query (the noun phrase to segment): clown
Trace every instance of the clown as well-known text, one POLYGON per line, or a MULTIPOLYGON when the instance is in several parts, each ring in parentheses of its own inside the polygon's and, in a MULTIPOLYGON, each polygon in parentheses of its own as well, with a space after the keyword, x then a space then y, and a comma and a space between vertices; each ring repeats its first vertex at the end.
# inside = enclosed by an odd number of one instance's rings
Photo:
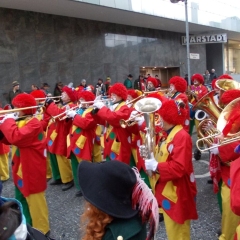
MULTIPOLYGON (((83 103, 77 111, 73 110, 69 110, 66 115, 73 120, 73 125, 72 125, 69 133, 67 143, 68 141, 68 151, 67 156, 71 159, 71 163, 74 180, 75 185, 78 191, 75 196, 82 196, 81 190, 77 180, 77 171, 79 162, 84 161, 92 161, 94 142, 96 136, 95 131, 96 133, 97 124, 93 117, 92 118, 91 112, 93 109, 91 106, 90 108, 88 103, 83 103)), ((92 101, 96 98, 93 93, 88 91, 83 91, 78 94, 80 102, 84 102, 92 101)))
MULTIPOLYGON (((151 178, 152 188, 158 201, 159 206, 163 208, 164 221, 165 223, 168 240, 175 240, 177 235, 179 240, 190 240, 190 220, 198 218, 196 207, 196 183, 194 177, 192 161, 192 143, 190 135, 184 130, 182 126, 187 114, 186 109, 182 108, 181 103, 173 100, 168 100, 163 102, 162 106, 158 111, 161 117, 161 126, 166 133, 166 137, 162 139, 154 156, 145 160, 145 164, 146 170, 156 173, 151 178)), ((144 146, 141 150, 142 155, 144 152, 144 146)))
POLYGON ((146 86, 147 90, 148 91, 155 91, 158 86, 158 83, 156 79, 152 77, 148 77, 147 80, 147 88, 146 86))
POLYGON ((130 134, 127 130, 122 128, 119 122, 121 119, 128 120, 131 111, 125 102, 127 98, 127 90, 125 86, 121 83, 116 83, 110 88, 109 92, 111 100, 111 104, 110 108, 105 107, 103 102, 96 100, 93 105, 94 109, 92 112, 93 117, 96 119, 97 123, 106 127, 106 131, 104 135, 104 157, 107 160, 117 160, 127 163, 125 164, 130 164, 131 150, 130 144, 131 142, 131 138, 130 134))
POLYGON ((24 214, 28 223, 34 227, 40 230, 46 235, 50 230, 48 216, 48 209, 45 195, 45 191, 47 186, 46 181, 46 141, 41 124, 37 118, 33 117, 36 111, 36 102, 33 96, 24 93, 18 95, 13 99, 12 104, 15 108, 19 108, 34 107, 31 109, 19 110, 18 114, 15 113, 7 114, 0 125, 0 129, 4 135, 3 142, 13 145, 12 150, 12 165, 13 179, 15 187, 15 197, 22 203, 24 214), (20 119, 16 123, 15 119, 20 119))
MULTIPOLYGON (((67 158, 67 136, 71 127, 72 123, 71 119, 62 120, 57 118, 54 123, 52 120, 49 123, 47 131, 47 142, 48 150, 50 153, 50 159, 52 170, 53 176, 53 180, 49 185, 57 185, 63 183, 62 190, 65 191, 73 187, 73 179, 71 166, 70 162, 67 158)), ((66 86, 64 86, 62 90, 62 99, 63 105, 61 108, 54 103, 51 99, 46 99, 46 113, 52 116, 56 116, 65 112, 70 108, 75 106, 75 102, 78 100, 77 94, 75 90, 66 86)))

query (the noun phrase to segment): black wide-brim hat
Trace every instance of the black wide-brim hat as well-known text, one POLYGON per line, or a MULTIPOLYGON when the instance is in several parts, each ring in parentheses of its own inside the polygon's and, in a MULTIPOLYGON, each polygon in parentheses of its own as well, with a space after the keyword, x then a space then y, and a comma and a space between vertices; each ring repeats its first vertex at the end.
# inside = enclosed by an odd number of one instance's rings
POLYGON ((132 208, 132 192, 137 180, 134 172, 131 167, 124 163, 117 161, 108 161, 101 163, 92 163, 87 161, 83 161, 79 164, 78 171, 78 178, 82 193, 85 199, 97 208, 113 217, 127 219, 132 217, 136 215, 138 211, 132 208))

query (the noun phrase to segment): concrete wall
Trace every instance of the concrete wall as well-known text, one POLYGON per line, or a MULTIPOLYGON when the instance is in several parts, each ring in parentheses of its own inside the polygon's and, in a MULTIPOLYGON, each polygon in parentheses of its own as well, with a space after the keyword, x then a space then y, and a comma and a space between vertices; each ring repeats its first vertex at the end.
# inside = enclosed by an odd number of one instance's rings
MULTIPOLYGON (((136 79, 139 74, 139 66, 157 66, 180 67, 180 72, 183 77, 186 72, 186 47, 181 45, 180 40, 181 34, 156 30, 80 19, 23 11, 0 8, 0 79, 1 83, 0 94, 1 101, 5 104, 4 97, 11 87, 12 81, 16 80, 20 82, 20 86, 22 90, 29 91, 32 83, 39 85, 43 82, 49 82, 52 91, 57 81, 62 81, 65 85, 72 81, 75 86, 79 84, 82 78, 87 79, 88 83, 95 83, 99 77, 106 79, 106 76, 110 76, 114 82, 118 81, 122 82, 130 72, 136 79)), ((191 60, 191 73, 199 72, 203 73, 206 67, 206 54, 205 45, 192 45, 191 52, 200 54, 200 60, 191 60)))

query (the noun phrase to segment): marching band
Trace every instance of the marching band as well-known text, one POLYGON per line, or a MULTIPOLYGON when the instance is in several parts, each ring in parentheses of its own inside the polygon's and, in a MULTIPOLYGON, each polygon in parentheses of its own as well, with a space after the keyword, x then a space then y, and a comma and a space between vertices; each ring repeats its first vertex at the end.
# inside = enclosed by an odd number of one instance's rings
POLYGON ((27 223, 39 230, 46 236, 50 231, 48 209, 45 193, 47 186, 47 182, 51 177, 50 185, 62 185, 62 191, 66 191, 76 185, 76 197, 85 196, 79 183, 79 167, 81 162, 88 162, 99 163, 105 161, 119 161, 137 169, 145 183, 152 191, 158 203, 158 214, 163 214, 168 240, 190 240, 190 221, 198 218, 196 203, 197 190, 192 161, 192 141, 191 136, 195 124, 198 137, 194 158, 199 161, 202 152, 206 151, 210 152, 209 167, 210 174, 213 181, 213 190, 217 195, 218 202, 222 217, 220 240, 231 240, 240 239, 240 207, 238 175, 239 171, 240 145, 239 127, 240 123, 240 85, 228 75, 224 75, 212 82, 212 91, 208 91, 204 84, 204 80, 201 74, 196 73, 191 77, 192 85, 188 87, 185 79, 175 76, 169 79, 169 89, 159 89, 155 78, 149 77, 146 86, 146 91, 128 89, 121 83, 116 83, 109 87, 107 96, 103 96, 99 92, 96 97, 93 92, 80 88, 76 89, 66 86, 62 88, 61 102, 55 102, 54 98, 48 97, 40 90, 34 90, 31 94, 21 93, 12 99, 13 110, 0 110, 0 177, 3 182, 9 179, 9 172, 8 155, 11 144, 12 170, 16 199, 21 202, 27 223))

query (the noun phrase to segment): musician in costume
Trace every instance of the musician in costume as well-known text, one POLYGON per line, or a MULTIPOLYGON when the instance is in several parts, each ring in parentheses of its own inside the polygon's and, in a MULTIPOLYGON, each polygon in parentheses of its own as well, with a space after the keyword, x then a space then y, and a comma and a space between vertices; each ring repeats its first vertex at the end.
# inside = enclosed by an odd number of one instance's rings
POLYGON ((91 163, 87 161, 82 161, 79 165, 78 171, 79 183, 82 189, 83 195, 86 200, 86 204, 84 212, 82 216, 82 221, 84 228, 84 234, 81 240, 114 240, 119 239, 120 235, 125 240, 140 240, 153 239, 158 227, 158 209, 157 202, 151 191, 141 178, 137 170, 132 168, 126 164, 118 161, 108 161, 101 163, 91 163), (149 222, 148 233, 146 226, 149 222))
POLYGON ((169 85, 170 85, 168 94, 170 98, 175 100, 179 100, 179 99, 184 102, 187 113, 185 121, 183 126, 186 131, 189 132, 190 116, 190 112, 188 98, 186 94, 185 93, 187 89, 187 84, 186 80, 179 76, 173 76, 169 81, 169 85))
MULTIPOLYGON (((41 106, 37 109, 36 114, 36 116, 42 125, 44 131, 45 133, 49 122, 51 118, 52 117, 44 112, 43 111, 43 105, 45 101, 46 97, 45 92, 41 90, 35 90, 30 93, 30 95, 31 95, 35 98, 37 105, 41 106), (41 99, 43 100, 40 100, 41 99)), ((47 178, 49 181, 52 177, 52 172, 51 168, 49 152, 47 155, 47 178)))
MULTIPOLYGON (((23 204, 23 211, 28 223, 46 234, 50 231, 48 215, 48 208, 45 196, 45 191, 47 186, 46 181, 46 148, 45 141, 46 141, 41 124, 37 118, 33 117, 36 111, 36 107, 35 109, 19 110, 18 115, 14 113, 7 114, 1 122, 0 129, 3 134, 2 142, 8 144, 12 144, 12 166, 13 180, 15 187, 15 197, 23 204)), ((35 107, 36 103, 35 99, 29 94, 22 93, 16 96, 12 101, 12 105, 16 108, 35 107)))
POLYGON ((86 102, 95 100, 95 95, 91 92, 87 91, 79 92, 78 98, 80 99, 81 107, 77 110, 69 110, 66 115, 73 120, 68 137, 68 150, 67 156, 71 159, 71 163, 74 180, 75 185, 78 191, 75 196, 82 196, 82 192, 78 183, 77 170, 79 162, 84 161, 92 161, 93 150, 93 146, 96 134, 95 135, 97 124, 95 120, 92 116, 91 111, 94 109, 87 103, 81 103, 82 102, 86 102))
POLYGON ((127 98, 127 90, 125 86, 121 83, 116 83, 110 88, 109 92, 111 101, 111 104, 109 108, 106 107, 103 102, 96 100, 93 105, 94 109, 92 112, 93 117, 96 119, 97 123, 106 127, 104 138, 104 159, 109 160, 117 160, 127 163, 125 164, 130 164, 131 150, 130 144, 131 142, 131 138, 130 134, 127 130, 122 128, 119 122, 122 119, 127 120, 129 117, 131 112, 129 108, 125 102, 127 98))
MULTIPOLYGON (((55 121, 50 120, 47 130, 47 142, 48 150, 50 154, 50 159, 53 177, 53 181, 49 184, 54 185, 62 184, 63 182, 62 189, 63 191, 67 191, 69 189, 74 186, 72 172, 70 160, 67 157, 67 136, 69 132, 72 125, 72 119, 67 118, 67 119, 62 120, 56 117, 55 121)), ((65 116, 66 110, 70 108, 75 106, 78 98, 77 93, 74 89, 64 86, 62 90, 62 97, 63 106, 60 107, 53 102, 53 100, 49 99, 46 100, 46 113, 54 117, 60 114, 63 114, 61 118, 65 116)))
POLYGON ((158 89, 158 83, 156 79, 157 78, 149 77, 147 79, 147 86, 146 87, 147 91, 155 91, 156 89, 157 87, 158 89))
MULTIPOLYGON (((192 141, 190 135, 184 130, 182 126, 187 114, 184 107, 180 102, 172 100, 164 101, 161 107, 158 111, 161 117, 161 123, 162 127, 166 133, 166 137, 161 139, 156 150, 155 156, 152 155, 152 158, 145 160, 145 164, 146 170, 154 172, 151 178, 152 187, 154 190, 158 203, 163 209, 164 221, 165 223, 168 240, 175 240, 177 235, 177 240, 190 240, 190 220, 198 218, 196 207, 196 184, 194 176, 192 161, 192 141)), ((144 150, 142 147, 141 152, 144 150)))
MULTIPOLYGON (((235 151, 236 148, 240 143, 239 141, 234 141, 226 145, 219 146, 215 144, 215 148, 210 149, 211 154, 218 157, 216 158, 219 162, 210 162, 210 174, 211 172, 211 167, 214 174, 213 181, 215 185, 215 188, 218 187, 218 194, 221 194, 222 215, 221 228, 221 234, 219 240, 233 239, 235 234, 236 229, 240 221, 240 216, 237 215, 232 211, 230 201, 230 187, 232 184, 230 178, 231 163, 236 160, 240 156, 235 151), (215 179, 220 182, 217 186, 215 183, 215 179), (217 172, 217 166, 221 167, 217 172)), ((223 136, 227 136, 236 126, 238 127, 240 122, 239 103, 232 109, 228 118, 227 123, 223 130, 223 136)), ((226 105, 239 96, 239 89, 237 95, 236 90, 228 90, 223 94, 221 98, 221 102, 226 105)))

